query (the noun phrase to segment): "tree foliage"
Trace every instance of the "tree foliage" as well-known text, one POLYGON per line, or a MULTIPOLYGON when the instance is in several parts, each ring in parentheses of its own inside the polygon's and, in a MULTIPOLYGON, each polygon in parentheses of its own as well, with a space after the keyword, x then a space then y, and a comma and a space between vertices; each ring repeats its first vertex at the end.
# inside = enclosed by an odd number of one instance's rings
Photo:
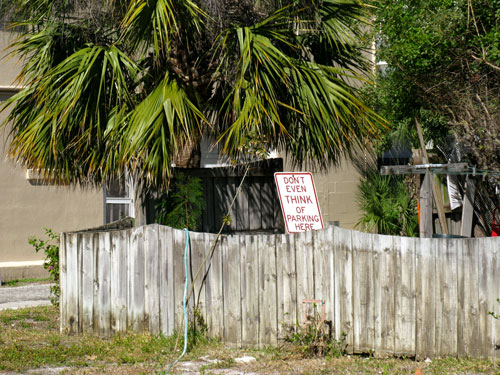
POLYGON ((188 176, 182 173, 176 173, 175 177, 172 183, 173 186, 168 193, 163 196, 156 207, 158 212, 156 219, 157 223, 180 229, 187 228, 190 230, 197 230, 200 223, 205 202, 203 195, 203 187, 202 180, 196 177, 188 176))
POLYGON ((358 0, 261 0, 257 1, 207 0, 95 0, 83 2, 76 0, 10 0, 9 8, 15 7, 15 28, 23 33, 11 48, 25 63, 18 80, 26 87, 5 104, 11 111, 7 121, 12 124, 10 156, 27 167, 44 170, 47 175, 68 182, 99 183, 125 171, 132 172, 147 183, 158 185, 168 184, 173 159, 184 144, 198 140, 203 133, 212 132, 227 155, 237 158, 250 140, 257 141, 267 149, 286 151, 298 164, 310 159, 320 164, 335 162, 379 133, 385 122, 363 102, 352 82, 365 80, 362 75, 367 66, 360 49, 361 28, 368 22, 367 7, 358 0))
POLYGON ((358 200, 360 209, 362 213, 361 217, 356 226, 363 230, 370 232, 381 234, 406 236, 413 237, 418 236, 418 219, 416 201, 410 194, 408 190, 403 176, 381 176, 375 168, 365 173, 358 187, 358 200))
MULTIPOLYGON (((415 117, 419 117, 424 128, 425 138, 446 149, 448 134, 453 135, 455 140, 451 148, 462 150, 460 158, 485 169, 497 169, 500 165, 500 0, 435 0, 413 1, 385 0, 375 2, 377 7, 378 59, 387 62, 388 67, 378 80, 377 85, 370 93, 373 105, 392 122, 400 132, 408 134, 408 129, 415 129, 415 117)), ((445 151, 445 159, 450 155, 445 151)))

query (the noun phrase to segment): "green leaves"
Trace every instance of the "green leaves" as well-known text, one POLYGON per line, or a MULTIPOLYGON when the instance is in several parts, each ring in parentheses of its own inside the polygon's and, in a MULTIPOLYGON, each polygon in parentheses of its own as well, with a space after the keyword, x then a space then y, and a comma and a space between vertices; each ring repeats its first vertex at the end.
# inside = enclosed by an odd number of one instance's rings
POLYGON ((381 176, 376 170, 368 173, 361 182, 359 186, 358 197, 362 216, 356 226, 367 231, 380 234, 412 236, 417 236, 418 232, 418 219, 415 201, 411 199, 404 183, 404 179, 399 176, 381 176))
POLYGON ((250 133, 259 135, 269 147, 285 150, 300 164, 307 159, 321 162, 338 161, 341 157, 349 153, 352 147, 362 145, 364 137, 375 137, 385 122, 366 106, 346 80, 356 80, 363 83, 363 78, 352 69, 327 66, 309 61, 307 45, 302 44, 306 40, 293 32, 295 22, 293 16, 300 16, 302 11, 287 12, 285 7, 254 27, 237 28, 226 32, 219 48, 223 51, 226 60, 231 60, 234 46, 238 46, 237 74, 233 88, 228 92, 220 111, 226 127, 220 139, 226 152, 232 155, 236 155, 246 141, 245 135, 250 133))
POLYGON ((182 173, 176 173, 173 183, 173 188, 164 196, 156 207, 158 211, 156 222, 165 225, 180 229, 187 228, 190 230, 197 230, 200 223, 205 202, 203 195, 203 188, 202 179, 195 177, 187 176, 182 173))
POLYGON ((13 108, 8 120, 12 125, 10 155, 26 167, 40 169, 60 182, 88 182, 98 184, 125 171, 132 172, 147 184, 168 186, 172 162, 177 152, 186 142, 197 142, 204 132, 214 132, 226 153, 235 159, 252 149, 257 149, 259 155, 266 155, 266 150, 277 149, 288 153, 296 163, 315 161, 321 164, 335 162, 378 134, 385 122, 363 103, 355 86, 365 83, 363 71, 366 67, 359 48, 360 26, 367 22, 366 6, 356 0, 292 1, 262 1, 235 6, 230 3, 196 2, 189 0, 154 0, 106 1, 100 8, 92 1, 90 10, 78 3, 46 0, 23 2, 22 23, 26 32, 13 46, 15 52, 27 61, 19 79, 27 87, 8 102, 13 108), (229 16, 223 22, 215 18, 220 10, 246 12, 229 16), (223 25, 232 25, 216 37, 223 25))
POLYGON ((202 113, 190 98, 187 91, 181 85, 178 80, 170 75, 166 75, 158 85, 144 100, 137 104, 124 128, 116 132, 120 138, 119 143, 123 145, 121 157, 134 170, 147 181, 161 185, 168 182, 173 157, 182 145, 191 139, 199 137, 201 133, 201 124, 205 119, 202 113))
POLYGON ((135 48, 141 47, 146 51, 151 48, 154 55, 157 57, 166 55, 170 49, 172 40, 175 34, 184 33, 191 33, 200 30, 202 18, 204 14, 194 1, 187 0, 131 0, 128 9, 122 23, 124 30, 123 38, 131 40, 135 48))
POLYGON ((7 101, 6 106, 15 104, 8 118, 13 124, 11 132, 13 138, 9 151, 14 158, 30 168, 42 169, 49 175, 56 173, 59 181, 69 182, 103 179, 102 174, 114 171, 113 158, 107 158, 106 151, 112 145, 105 143, 110 119, 114 120, 132 106, 132 96, 129 85, 137 73, 137 65, 115 46, 106 47, 91 45, 77 51, 55 67, 48 69, 46 73, 28 87, 7 101))

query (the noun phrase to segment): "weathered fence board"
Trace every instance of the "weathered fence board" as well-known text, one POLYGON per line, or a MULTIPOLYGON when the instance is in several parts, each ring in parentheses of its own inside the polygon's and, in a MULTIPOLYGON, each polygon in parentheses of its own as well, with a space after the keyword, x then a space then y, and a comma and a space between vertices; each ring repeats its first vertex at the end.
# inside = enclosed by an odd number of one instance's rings
POLYGON ((78 248, 77 234, 70 234, 66 243, 66 255, 65 259, 66 267, 65 283, 67 294, 64 302, 66 309, 66 315, 67 323, 65 331, 71 334, 78 332, 79 320, 79 295, 81 291, 79 287, 82 283, 79 283, 78 260, 78 248))
POLYGON ((438 301, 437 305, 439 308, 436 314, 437 320, 441 314, 441 328, 437 335, 437 341, 436 352, 441 355, 450 356, 458 356, 457 326, 458 300, 457 255, 459 242, 455 241, 443 241, 442 247, 443 253, 438 256, 438 261, 439 267, 436 273, 440 280, 439 284, 439 289, 436 289, 439 293, 436 299, 438 301))
POLYGON ((64 232, 60 237, 59 256, 60 280, 60 329, 61 333, 67 333, 68 326, 69 322, 67 315, 67 311, 69 300, 67 294, 69 291, 67 284, 67 264, 66 260, 67 252, 67 242, 70 235, 64 232))
MULTIPOLYGON (((442 356, 499 357, 500 323, 488 315, 489 310, 499 312, 500 280, 499 239, 420 239, 373 235, 332 227, 323 230, 292 235, 224 235, 219 238, 213 252, 209 253, 217 235, 204 233, 190 233, 188 276, 192 283, 196 272, 208 254, 208 262, 202 266, 188 305, 191 316, 195 307, 206 321, 210 333, 230 344, 245 347, 275 345, 302 321, 302 301, 313 299, 325 301, 326 321, 333 324, 333 334, 336 339, 345 339, 348 352, 368 352, 423 357, 442 356)), ((182 301, 186 274, 184 268, 186 232, 156 225, 122 231, 66 233, 61 236, 60 256, 61 284, 61 332, 106 335, 129 330, 172 335, 183 323, 182 301)))
POLYGON ((296 265, 294 236, 288 235, 277 235, 276 240, 277 278, 278 317, 278 335, 282 338, 291 333, 295 330, 297 322, 297 296, 296 273, 296 265))
POLYGON ((435 353, 435 339, 436 325, 435 314, 436 306, 434 289, 436 286, 436 269, 435 265, 436 261, 435 246, 432 245, 434 241, 428 238, 421 238, 419 241, 419 247, 420 251, 416 253, 416 268, 418 271, 416 277, 416 309, 417 325, 416 340, 417 344, 416 351, 417 358, 433 357, 435 353))
POLYGON ((159 269, 158 258, 159 260, 158 233, 158 225, 150 225, 145 228, 144 236, 145 235, 144 247, 145 253, 145 295, 146 319, 149 325, 149 331, 153 334, 160 334, 160 321, 159 317, 160 313, 159 299, 160 301, 159 269))
POLYGON ((241 284, 240 275, 240 251, 239 236, 229 236, 225 242, 222 251, 223 280, 224 306, 225 311, 224 318, 224 341, 241 346, 242 339, 241 334, 241 292, 240 288, 241 284))
POLYGON ((374 306, 375 314, 374 325, 375 323, 374 338, 375 342, 373 347, 378 347, 379 352, 390 353, 394 353, 395 327, 395 287, 393 289, 395 273, 395 254, 393 242, 394 237, 386 236, 373 236, 373 259, 374 289, 374 306))
POLYGON ((478 357, 481 353, 481 347, 479 323, 479 287, 478 266, 479 260, 478 255, 480 248, 480 241, 476 240, 475 241, 465 240, 462 243, 462 251, 459 255, 459 284, 459 288, 461 292, 459 295, 459 303, 460 307, 459 314, 459 328, 461 332, 458 333, 459 353, 460 356, 468 355, 472 357, 478 357), (474 246, 477 242, 478 246, 474 246))
POLYGON ((111 325, 111 319, 110 278, 111 246, 111 238, 109 232, 99 233, 98 240, 98 244, 96 260, 96 273, 97 277, 96 290, 94 296, 94 315, 95 313, 94 323, 97 323, 97 328, 93 328, 101 335, 107 335, 110 333, 111 325))
POLYGON ((94 241, 95 233, 84 233, 78 235, 80 248, 80 264, 79 271, 81 275, 81 285, 82 289, 79 294, 80 298, 79 304, 80 316, 80 331, 86 333, 91 333, 93 330, 93 309, 94 287, 94 268, 95 270, 94 255, 95 250, 94 241))
POLYGON ((352 243, 353 281, 352 289, 353 293, 353 315, 359 319, 353 319, 354 352, 368 352, 374 349, 374 334, 375 330, 374 323, 374 312, 375 314, 374 303, 373 262, 372 257, 373 253, 372 248, 372 235, 367 233, 360 233, 358 241, 352 243))
POLYGON ((241 308, 242 314, 241 318, 242 334, 242 346, 246 347, 257 346, 259 342, 259 299, 255 297, 259 295, 259 261, 256 240, 254 236, 245 236, 241 238, 241 264, 240 271, 242 307, 241 308))
POLYGON ((264 346, 277 345, 277 303, 276 268, 276 264, 275 245, 274 240, 275 236, 257 235, 258 242, 259 264, 259 323, 259 346, 264 346))
MULTIPOLYGON (((304 232, 296 235, 296 245, 298 242, 301 246, 296 247, 296 254, 299 261, 296 263, 297 275, 297 297, 301 312, 303 300, 308 300, 315 299, 314 281, 314 248, 312 232, 304 232)), ((301 314, 299 314, 299 323, 301 319, 301 314)))
POLYGON ((122 231, 118 232, 112 232, 111 263, 110 267, 111 281, 111 330, 114 332, 125 332, 127 325, 127 273, 128 267, 127 263, 128 255, 128 231, 122 231))
POLYGON ((336 339, 341 340, 345 334, 346 351, 352 354, 354 345, 353 332, 353 266, 351 246, 351 231, 339 231, 335 236, 335 257, 336 261, 334 266, 336 278, 335 285, 335 314, 334 326, 336 339))
POLYGON ((395 293, 395 323, 394 328, 395 332, 394 351, 393 353, 397 355, 415 356, 416 350, 416 309, 415 280, 416 276, 415 267, 415 239, 404 237, 393 237, 393 246, 392 251, 395 257, 394 276, 394 283, 397 288, 393 288, 395 293))

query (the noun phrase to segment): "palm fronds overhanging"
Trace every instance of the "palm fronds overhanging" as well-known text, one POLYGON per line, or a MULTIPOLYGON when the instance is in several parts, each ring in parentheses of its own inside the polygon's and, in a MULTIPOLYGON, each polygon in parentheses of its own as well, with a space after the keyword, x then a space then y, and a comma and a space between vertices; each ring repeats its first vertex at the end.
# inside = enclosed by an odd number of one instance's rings
POLYGON ((297 164, 312 161, 323 165, 337 161, 379 133, 385 122, 363 103, 355 87, 363 82, 368 68, 360 47, 361 28, 366 27, 368 14, 365 6, 358 0, 283 1, 181 0, 110 0, 83 2, 75 0, 11 0, 19 17, 13 25, 21 34, 11 49, 26 62, 18 80, 25 88, 3 106, 12 108, 7 121, 11 124, 10 156, 26 167, 41 169, 65 182, 88 182, 98 184, 126 170, 134 172, 150 184, 161 185, 169 181, 172 162, 184 143, 197 141, 204 132, 214 134, 225 153, 238 160, 248 141, 258 139, 262 146, 286 152, 297 164))

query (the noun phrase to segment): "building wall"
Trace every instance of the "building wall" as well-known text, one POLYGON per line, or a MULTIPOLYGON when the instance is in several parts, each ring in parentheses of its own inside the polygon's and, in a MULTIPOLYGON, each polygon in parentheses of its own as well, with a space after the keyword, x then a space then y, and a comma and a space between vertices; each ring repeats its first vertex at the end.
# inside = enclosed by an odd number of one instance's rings
MULTIPOLYGON (((64 186, 50 186, 32 185, 26 178, 26 170, 6 158, 6 131, 2 130, 0 134, 0 275, 3 281, 14 278, 40 276, 42 254, 36 254, 33 247, 27 243, 30 236, 44 237, 44 227, 50 228, 57 232, 69 231, 94 227, 103 224, 103 190, 86 189, 64 186)), ((20 68, 14 59, 3 59, 0 71, 0 103, 15 92, 12 88, 14 80, 20 68)), ((8 32, 0 32, 0 53, 4 53, 4 49, 11 37, 8 32)), ((8 113, 4 112, 0 114, 0 122, 4 121, 8 113)))
POLYGON ((323 220, 325 227, 330 222, 337 222, 340 227, 348 229, 354 229, 361 216, 361 212, 357 200, 357 196, 358 186, 360 182, 361 176, 351 161, 345 159, 336 167, 330 167, 326 170, 310 168, 294 168, 290 162, 286 160, 284 171, 303 171, 312 173, 315 185, 323 220))

